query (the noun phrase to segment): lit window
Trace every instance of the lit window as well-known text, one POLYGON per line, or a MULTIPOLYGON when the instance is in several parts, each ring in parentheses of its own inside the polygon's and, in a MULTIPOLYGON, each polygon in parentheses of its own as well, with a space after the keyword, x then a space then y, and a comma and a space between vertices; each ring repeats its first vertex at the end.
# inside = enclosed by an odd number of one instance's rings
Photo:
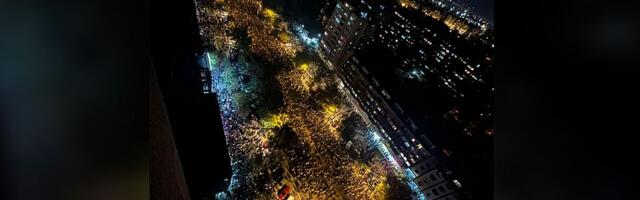
POLYGON ((461 183, 457 180, 453 180, 453 182, 458 188, 462 187, 461 183))

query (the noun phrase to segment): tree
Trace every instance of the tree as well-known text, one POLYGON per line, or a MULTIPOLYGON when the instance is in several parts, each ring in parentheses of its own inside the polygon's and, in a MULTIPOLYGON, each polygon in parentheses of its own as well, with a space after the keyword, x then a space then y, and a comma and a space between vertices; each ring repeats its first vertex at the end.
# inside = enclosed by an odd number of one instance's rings
POLYGON ((388 182, 390 188, 389 189, 385 197, 385 199, 392 200, 407 200, 411 199, 410 195, 412 191, 409 189, 407 184, 400 180, 396 177, 391 175, 387 177, 387 184, 388 182))
POLYGON ((277 130, 270 142, 270 146, 275 147, 273 148, 284 149, 288 147, 288 146, 295 145, 297 142, 297 138, 291 127, 287 125, 286 125, 277 130))
POLYGON ((342 136, 345 141, 350 140, 355 136, 355 134, 362 130, 363 130, 363 126, 360 124, 362 123, 360 118, 359 117, 356 113, 351 113, 348 117, 343 120, 343 125, 342 136))

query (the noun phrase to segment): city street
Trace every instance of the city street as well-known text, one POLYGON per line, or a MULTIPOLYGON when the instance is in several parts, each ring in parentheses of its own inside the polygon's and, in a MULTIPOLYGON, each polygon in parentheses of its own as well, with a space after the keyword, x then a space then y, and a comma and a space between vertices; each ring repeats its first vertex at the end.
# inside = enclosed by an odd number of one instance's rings
POLYGON ((335 74, 326 68, 317 55, 314 47, 305 46, 304 39, 292 34, 292 25, 273 10, 263 7, 260 0, 236 0, 217 3, 210 2, 197 6, 202 36, 212 45, 209 54, 209 66, 212 71, 213 88, 218 97, 226 137, 232 162, 233 175, 228 191, 233 199, 273 199, 275 180, 270 180, 271 169, 278 165, 291 173, 288 187, 294 187, 292 197, 304 199, 383 199, 394 192, 389 184, 389 179, 399 179, 383 157, 366 142, 353 145, 360 148, 347 148, 347 143, 358 142, 349 138, 345 138, 343 134, 361 133, 360 137, 365 139, 369 129, 361 112, 356 112, 353 102, 344 97, 337 87, 335 74), (358 122, 349 122, 344 119, 353 115, 358 122), (345 123, 355 123, 348 124, 350 133, 346 133, 345 123), (362 153, 370 156, 353 157, 362 153))

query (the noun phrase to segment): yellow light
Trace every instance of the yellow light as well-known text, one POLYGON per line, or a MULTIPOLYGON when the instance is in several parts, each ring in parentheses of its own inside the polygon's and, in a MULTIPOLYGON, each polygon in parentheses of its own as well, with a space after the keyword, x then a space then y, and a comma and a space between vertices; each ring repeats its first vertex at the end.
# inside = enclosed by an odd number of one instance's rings
POLYGON ((308 64, 304 63, 305 64, 301 64, 299 67, 299 68, 301 71, 305 71, 306 72, 309 68, 308 64))
POLYGON ((276 115, 272 115, 266 119, 262 120, 261 123, 262 127, 267 128, 279 128, 283 126, 284 124, 288 122, 288 115, 286 114, 274 114, 276 115))
POLYGON ((335 105, 328 104, 330 105, 324 105, 324 110, 327 115, 331 115, 335 114, 338 109, 339 108, 335 105))
POLYGON ((273 18, 277 17, 279 15, 276 12, 271 9, 265 8, 263 12, 263 13, 266 17, 273 18))
POLYGON ((278 33, 278 38, 283 42, 288 44, 288 43, 290 40, 290 36, 288 34, 284 33, 280 33, 279 35, 278 33))

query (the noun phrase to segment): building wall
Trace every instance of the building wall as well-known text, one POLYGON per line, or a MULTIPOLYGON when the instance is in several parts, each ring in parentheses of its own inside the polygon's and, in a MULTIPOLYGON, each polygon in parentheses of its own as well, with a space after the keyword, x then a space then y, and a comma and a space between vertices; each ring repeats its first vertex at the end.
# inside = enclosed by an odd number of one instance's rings
POLYGON ((458 199, 457 193, 453 193, 456 188, 446 187, 452 185, 445 177, 440 169, 440 162, 425 147, 431 147, 432 144, 423 145, 406 127, 401 120, 391 120, 398 117, 390 107, 381 93, 381 90, 377 90, 371 79, 366 76, 366 67, 361 65, 357 58, 351 57, 342 66, 338 68, 338 73, 344 84, 346 89, 354 96, 360 105, 365 110, 366 114, 373 123, 383 133, 379 134, 389 143, 394 156, 403 167, 411 169, 415 176, 413 181, 425 195, 429 192, 432 198, 454 199, 458 199))
POLYGON ((421 81, 432 80, 431 86, 446 88, 450 91, 450 95, 455 98, 462 97, 469 91, 462 88, 464 86, 473 86, 482 87, 486 85, 487 75, 491 73, 493 55, 489 44, 467 38, 461 38, 454 32, 450 32, 447 26, 420 13, 416 13, 401 9, 397 9, 388 12, 383 20, 378 23, 379 28, 369 37, 362 41, 368 43, 378 42, 392 51, 401 61, 399 65, 409 79, 416 79, 421 81))
POLYGON ((391 51, 391 56, 399 61, 398 66, 403 70, 419 70, 415 78, 429 78, 432 85, 450 90, 451 99, 462 97, 459 93, 466 92, 460 85, 484 85, 484 73, 489 72, 492 58, 483 53, 485 49, 465 49, 467 44, 460 45, 460 38, 449 32, 445 25, 435 20, 440 26, 425 25, 411 16, 406 16, 402 13, 387 10, 383 20, 377 21, 373 19, 358 27, 348 23, 342 23, 355 13, 348 10, 343 10, 344 2, 340 0, 331 17, 326 19, 326 32, 322 37, 320 51, 332 65, 347 89, 356 99, 372 123, 381 131, 379 135, 387 141, 394 155, 403 167, 411 169, 415 175, 414 181, 431 200, 440 199, 458 200, 464 192, 457 190, 450 180, 456 178, 430 153, 436 153, 437 149, 426 136, 415 137, 413 131, 419 130, 409 117, 403 115, 402 105, 397 106, 366 68, 379 66, 365 66, 354 54, 367 47, 368 43, 380 43, 391 51), (366 26, 375 26, 375 31, 369 31, 366 26), (358 39, 351 38, 358 33, 358 39))
POLYGON ((350 5, 348 0, 343 1, 338 1, 330 17, 326 18, 324 23, 325 27, 325 32, 322 34, 320 44, 320 53, 329 63, 331 67, 341 65, 345 58, 348 49, 362 36, 366 26, 367 26, 367 17, 364 13, 361 8, 357 8, 353 3, 350 5))
POLYGON ((447 195, 437 198, 439 199, 433 199, 436 200, 455 200, 462 199, 462 197, 457 193, 452 193, 447 195))
POLYGON ((171 126, 158 83, 154 69, 152 67, 149 80, 150 82, 149 105, 149 134, 151 150, 150 165, 149 188, 150 199, 166 200, 164 199, 183 200, 188 200, 190 197, 182 167, 175 143, 171 126))
POLYGON ((427 197, 427 198, 432 199, 434 200, 439 199, 442 197, 451 196, 455 194, 455 186, 452 184, 448 182, 441 182, 441 183, 434 185, 423 191, 427 197))
POLYGON ((422 190, 426 190, 430 188, 436 184, 446 181, 445 180, 441 172, 437 169, 431 169, 431 170, 416 178, 414 181, 420 188, 422 190))
POLYGON ((366 68, 360 65, 355 57, 351 57, 344 65, 338 68, 339 75, 344 81, 346 87, 357 99, 359 103, 374 124, 382 131, 381 135, 388 141, 393 141, 392 151, 404 158, 400 161, 408 166, 419 161, 430 154, 425 149, 417 147, 421 146, 419 141, 402 121, 399 116, 395 114, 393 110, 385 100, 380 89, 371 84, 371 77, 365 76, 366 68))
POLYGON ((417 177, 427 173, 433 169, 435 169, 439 164, 438 160, 434 157, 429 157, 411 166, 412 171, 413 170, 417 177))

